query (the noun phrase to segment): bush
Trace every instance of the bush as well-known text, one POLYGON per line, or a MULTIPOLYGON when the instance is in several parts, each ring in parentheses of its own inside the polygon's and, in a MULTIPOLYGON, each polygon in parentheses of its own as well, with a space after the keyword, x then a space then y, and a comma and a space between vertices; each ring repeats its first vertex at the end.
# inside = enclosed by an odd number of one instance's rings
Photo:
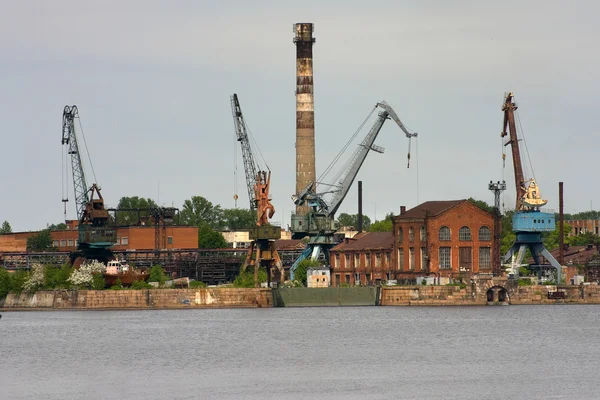
POLYGON ((0 273, 0 298, 6 297, 7 294, 10 293, 20 294, 22 292, 24 284, 29 278, 29 273, 25 271, 20 270, 13 272, 9 272, 1 268, 0 273))
POLYGON ((43 287, 45 282, 45 275, 44 271, 45 269, 43 265, 39 263, 34 263, 31 267, 31 272, 28 278, 21 287, 25 292, 32 293, 43 287))
POLYGON ((200 281, 190 281, 189 286, 191 288, 206 288, 207 286, 204 282, 200 281))
POLYGON ((165 272, 163 268, 159 265, 153 265, 150 270, 148 281, 151 282, 158 282, 162 284, 166 281, 168 277, 165 272))
POLYGON ((115 285, 111 286, 110 289, 111 290, 122 290, 124 289, 122 283, 120 279, 117 279, 115 285))
POLYGON ((92 276, 91 288, 94 290, 101 290, 105 289, 106 285, 106 282, 104 276, 100 273, 93 273, 92 276))
MULTIPOLYGON (((255 287, 254 280, 254 267, 249 267, 244 273, 240 273, 235 279, 232 286, 239 288, 251 288, 255 287)), ((266 271, 261 267, 258 272, 258 277, 259 283, 266 282, 267 280, 267 276, 266 271)))
POLYGON ((144 281, 136 281, 132 283, 130 288, 134 290, 150 289, 154 287, 148 283, 144 281))
POLYGON ((61 266, 57 267, 56 266, 48 265, 44 270, 45 279, 44 288, 47 289, 67 289, 71 287, 71 284, 68 280, 73 271, 73 268, 66 265, 61 266))
POLYGON ((519 279, 518 282, 518 286, 528 286, 532 285, 532 281, 529 279, 519 279))

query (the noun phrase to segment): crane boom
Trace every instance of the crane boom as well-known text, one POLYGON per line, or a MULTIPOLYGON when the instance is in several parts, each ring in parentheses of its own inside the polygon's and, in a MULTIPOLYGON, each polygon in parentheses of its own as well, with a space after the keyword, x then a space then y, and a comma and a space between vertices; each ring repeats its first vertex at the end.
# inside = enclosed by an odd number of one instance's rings
MULTIPOLYGON (((74 186, 77 217, 80 219, 84 211, 85 207, 89 200, 89 190, 87 185, 75 130, 74 118, 79 118, 77 106, 65 106, 63 113, 62 134, 62 145, 68 145, 68 153, 71 157, 71 162, 74 186)), ((67 201, 65 198, 63 201, 67 201)))
POLYGON ((502 107, 502 111, 504 112, 503 127, 501 137, 509 136, 509 140, 503 145, 506 146, 511 145, 512 154, 515 177, 516 193, 516 207, 518 210, 523 209, 522 200, 526 193, 525 181, 523 171, 517 134, 515 121, 514 112, 518 107, 514 100, 514 96, 512 91, 505 96, 505 101, 502 107), (507 126, 509 131, 507 133, 507 126))
POLYGON ((232 112, 237 139, 240 143, 242 148, 242 154, 243 158, 247 189, 250 203, 250 209, 254 211, 256 208, 256 203, 255 188, 257 181, 257 169, 248 138, 248 130, 241 109, 238 99, 237 94, 234 93, 231 97, 231 102, 232 112))
POLYGON ((339 189, 334 195, 328 207, 328 215, 333 217, 341 205, 366 158, 370 150, 380 153, 384 153, 384 149, 373 144, 377 137, 386 120, 390 118, 394 120, 409 139, 417 136, 417 133, 410 133, 402 123, 393 109, 384 101, 375 105, 382 108, 375 123, 363 141, 353 155, 350 162, 350 166, 343 176, 340 180, 339 189))

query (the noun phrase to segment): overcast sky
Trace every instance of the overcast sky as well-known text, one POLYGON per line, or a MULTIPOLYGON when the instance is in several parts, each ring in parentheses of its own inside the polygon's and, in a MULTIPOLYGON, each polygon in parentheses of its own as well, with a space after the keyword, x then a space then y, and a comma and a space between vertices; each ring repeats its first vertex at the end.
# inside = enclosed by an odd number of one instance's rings
MULTIPOLYGON (((237 178, 238 207, 248 207, 240 150, 236 148, 229 98, 237 92, 244 115, 273 173, 272 194, 277 213, 273 220, 289 223, 295 182, 295 50, 292 27, 295 22, 315 23, 314 73, 317 176, 324 170, 378 101, 386 100, 410 129, 419 133, 418 143, 413 143, 411 169, 406 169, 407 140, 397 126, 387 121, 376 143, 386 148, 385 154, 370 153, 357 178, 363 181, 365 212, 373 219, 428 200, 474 198, 493 203, 488 181, 506 179, 509 186, 502 199, 507 207, 514 207, 514 177, 510 158, 502 169, 501 106, 505 91, 514 91, 531 162, 542 194, 551 209, 558 209, 558 181, 565 184, 565 213, 600 208, 600 187, 594 180, 600 141, 598 130, 600 75, 598 1, 376 1, 158 1, 154 0, 104 1, 2 1, 0 20, 0 121, 2 134, 0 220, 8 220, 15 231, 39 229, 64 220, 61 181, 61 122, 63 106, 77 104, 98 183, 109 206, 115 206, 122 195, 150 197, 165 205, 180 207, 190 196, 201 195, 225 208, 234 207, 234 154, 239 158, 237 178)), ((357 212, 356 182, 339 212, 357 212)), ((75 218, 72 185, 70 181, 67 218, 75 218)), ((360 135, 365 136, 372 120, 360 135)))

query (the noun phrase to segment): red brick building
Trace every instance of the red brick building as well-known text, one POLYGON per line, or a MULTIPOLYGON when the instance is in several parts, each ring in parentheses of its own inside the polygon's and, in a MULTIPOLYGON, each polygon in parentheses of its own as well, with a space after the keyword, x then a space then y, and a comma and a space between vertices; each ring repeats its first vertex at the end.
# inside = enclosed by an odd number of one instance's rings
MULTIPOLYGON (((131 226, 117 228, 117 244, 110 248, 114 250, 155 250, 155 235, 156 231, 154 226, 131 226)), ((194 249, 198 248, 198 227, 190 226, 166 226, 166 249, 194 249)), ((0 235, 0 252, 25 252, 28 237, 38 232, 18 232, 9 234, 0 235)), ((74 251, 77 247, 78 231, 76 227, 71 229, 51 231, 51 235, 54 247, 58 248, 59 251, 74 251)), ((161 238, 165 231, 161 231, 161 238)))
POLYGON ((393 263, 396 268, 395 280, 404 281, 413 281, 418 276, 456 277, 463 275, 492 272, 492 259, 499 256, 492 253, 492 246, 494 223, 492 214, 476 206, 467 200, 456 200, 452 201, 431 201, 423 203, 407 211, 401 206, 401 214, 393 218, 393 263))
POLYGON ((363 232, 351 238, 345 238, 344 241, 330 250, 331 286, 338 286, 342 284, 355 285, 367 285, 378 284, 383 280, 393 279, 394 269, 392 262, 392 254, 394 246, 394 237, 392 232, 363 232))

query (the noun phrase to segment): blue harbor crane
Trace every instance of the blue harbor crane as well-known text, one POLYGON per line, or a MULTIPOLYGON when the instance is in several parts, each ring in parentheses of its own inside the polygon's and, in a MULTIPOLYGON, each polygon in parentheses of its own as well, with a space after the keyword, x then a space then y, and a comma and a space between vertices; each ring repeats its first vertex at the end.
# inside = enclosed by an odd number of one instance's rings
POLYGON ((547 204, 547 200, 543 200, 534 177, 528 179, 524 176, 519 146, 519 138, 517 132, 515 120, 515 112, 519 106, 514 102, 514 94, 510 91, 505 97, 502 107, 504 114, 503 128, 501 138, 509 137, 504 146, 511 145, 516 191, 516 210, 512 217, 512 228, 516 235, 516 240, 503 258, 504 263, 510 262, 507 270, 510 276, 518 279, 520 267, 527 249, 529 250, 534 260, 533 264, 529 265, 528 269, 537 271, 540 279, 545 270, 554 268, 556 272, 556 282, 561 283, 561 266, 558 262, 545 247, 542 240, 542 233, 555 231, 555 214, 551 212, 544 212, 539 209, 547 204), (540 255, 544 257, 551 265, 541 264, 540 255))
MULTIPOLYGON (((78 237, 77 250, 70 255, 71 262, 80 257, 87 259, 96 259, 103 262, 110 260, 113 256, 109 248, 116 243, 116 228, 111 226, 108 210, 105 208, 100 186, 95 183, 88 187, 86 176, 83 165, 75 122, 79 117, 77 106, 64 106, 62 122, 62 143, 67 155, 64 160, 70 155, 74 191, 78 222, 78 237)), ((66 204, 68 197, 63 193, 63 200, 66 214, 66 204)), ((67 174, 63 168, 63 174, 67 174)), ((67 179, 63 176, 63 182, 67 179)))
MULTIPOLYGON (((369 115, 368 119, 377 108, 381 109, 373 126, 358 147, 342 171, 338 175, 337 183, 333 185, 328 185, 330 190, 320 193, 316 191, 319 184, 326 185, 319 182, 312 182, 299 193, 291 197, 296 205, 309 205, 309 211, 305 214, 293 214, 291 218, 292 237, 296 239, 309 238, 305 249, 290 269, 290 279, 294 279, 295 271, 301 261, 308 258, 316 260, 323 255, 328 265, 329 261, 329 250, 336 244, 334 235, 339 228, 339 223, 334 217, 346 196, 368 154, 372 150, 378 153, 383 153, 384 149, 374 143, 386 120, 393 119, 409 140, 408 163, 406 167, 410 167, 410 142, 413 137, 417 137, 417 133, 411 133, 401 121, 395 112, 386 102, 377 103, 369 115), (332 198, 329 202, 324 199, 324 195, 332 192, 332 198)), ((323 175, 327 174, 356 136, 360 130, 360 127, 354 135, 330 165, 323 175)))

